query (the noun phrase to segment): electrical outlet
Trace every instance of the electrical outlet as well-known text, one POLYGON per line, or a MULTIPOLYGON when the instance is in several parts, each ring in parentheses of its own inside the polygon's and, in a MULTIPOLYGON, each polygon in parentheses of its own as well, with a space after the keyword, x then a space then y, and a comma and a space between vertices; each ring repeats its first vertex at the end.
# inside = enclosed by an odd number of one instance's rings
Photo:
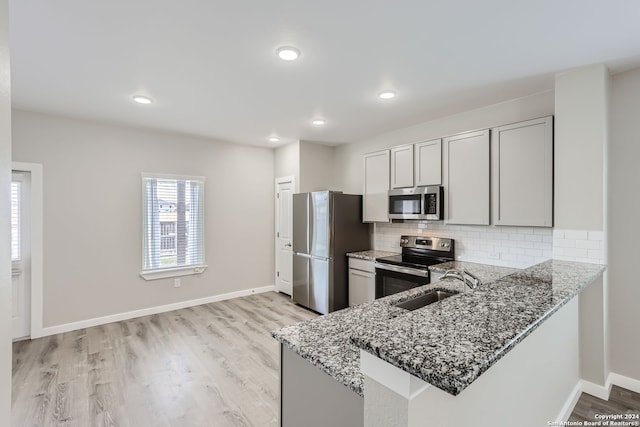
POLYGON ((175 278, 174 281, 174 287, 177 288, 181 287, 181 279, 179 278, 175 278))

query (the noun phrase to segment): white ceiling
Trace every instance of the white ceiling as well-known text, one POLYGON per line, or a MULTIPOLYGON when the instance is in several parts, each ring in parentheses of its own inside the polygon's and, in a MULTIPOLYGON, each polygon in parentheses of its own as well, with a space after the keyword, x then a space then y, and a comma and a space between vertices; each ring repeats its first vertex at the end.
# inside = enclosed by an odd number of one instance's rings
POLYGON ((285 143, 302 139, 336 144, 350 142, 419 122, 552 88, 554 72, 601 61, 616 71, 640 65, 640 0, 464 0, 458 1, 304 0, 121 0, 99 1, 75 0, 10 0, 10 25, 13 105, 22 109, 205 136, 226 141, 271 146, 266 137, 275 133, 285 143), (275 49, 282 45, 294 45, 303 52, 299 60, 290 64, 275 57, 275 49), (155 103, 145 107, 132 102, 132 94, 151 95, 155 103), (375 94, 384 89, 394 89, 399 95, 391 101, 378 100, 375 94), (315 127, 309 122, 318 116, 327 119, 326 127, 315 127))

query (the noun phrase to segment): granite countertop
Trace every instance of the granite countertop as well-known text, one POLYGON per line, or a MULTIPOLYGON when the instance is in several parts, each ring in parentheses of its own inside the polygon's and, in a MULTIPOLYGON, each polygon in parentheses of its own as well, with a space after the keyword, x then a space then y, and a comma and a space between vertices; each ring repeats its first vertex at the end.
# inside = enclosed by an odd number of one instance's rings
POLYGON ((426 307, 410 312, 393 305, 436 289, 459 291, 463 288, 460 281, 450 278, 316 318, 274 331, 272 336, 320 369, 363 397, 363 378, 359 365, 360 348, 396 366, 453 395, 458 394, 538 326, 605 270, 603 266, 565 261, 550 260, 523 270, 516 270, 511 274, 503 268, 467 263, 467 268, 478 275, 485 283, 475 290, 467 291, 426 307))
POLYGON ((347 253, 347 256, 353 258, 365 260, 374 261, 375 259, 389 256, 398 255, 398 252, 392 252, 376 250, 366 250, 368 251, 363 251, 347 253))

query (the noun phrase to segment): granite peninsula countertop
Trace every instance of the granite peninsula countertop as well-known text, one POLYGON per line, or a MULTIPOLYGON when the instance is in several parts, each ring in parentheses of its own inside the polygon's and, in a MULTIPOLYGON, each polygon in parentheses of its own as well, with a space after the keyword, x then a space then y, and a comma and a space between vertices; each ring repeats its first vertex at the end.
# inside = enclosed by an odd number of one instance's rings
POLYGON ((391 256, 400 254, 398 252, 394 252, 375 250, 366 250, 368 251, 363 251, 347 253, 347 257, 353 258, 371 261, 375 261, 375 259, 383 257, 391 256))
POLYGON ((272 336, 296 353, 358 394, 364 396, 364 379, 359 366, 360 348, 396 366, 453 395, 457 395, 552 314, 569 301, 604 271, 604 266, 566 261, 550 260, 523 270, 516 270, 511 274, 501 268, 476 264, 473 270, 484 282, 477 290, 467 291, 426 307, 410 312, 393 305, 436 289, 460 291, 462 287, 460 281, 450 278, 306 321, 274 331, 272 336))

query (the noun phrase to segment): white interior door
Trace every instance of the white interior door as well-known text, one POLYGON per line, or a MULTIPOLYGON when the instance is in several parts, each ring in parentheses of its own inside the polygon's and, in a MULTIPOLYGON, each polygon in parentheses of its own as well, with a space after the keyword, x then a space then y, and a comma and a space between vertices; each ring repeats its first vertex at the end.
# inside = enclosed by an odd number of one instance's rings
POLYGON ((12 266, 12 295, 13 299, 12 306, 12 317, 13 339, 26 337, 30 336, 30 317, 31 279, 30 274, 31 270, 30 243, 30 209, 29 205, 30 197, 30 174, 26 172, 18 172, 14 171, 12 175, 11 192, 11 244, 12 266))
POLYGON ((292 197, 295 185, 293 177, 276 179, 276 283, 276 287, 278 291, 292 296, 293 257, 292 246, 292 197))

